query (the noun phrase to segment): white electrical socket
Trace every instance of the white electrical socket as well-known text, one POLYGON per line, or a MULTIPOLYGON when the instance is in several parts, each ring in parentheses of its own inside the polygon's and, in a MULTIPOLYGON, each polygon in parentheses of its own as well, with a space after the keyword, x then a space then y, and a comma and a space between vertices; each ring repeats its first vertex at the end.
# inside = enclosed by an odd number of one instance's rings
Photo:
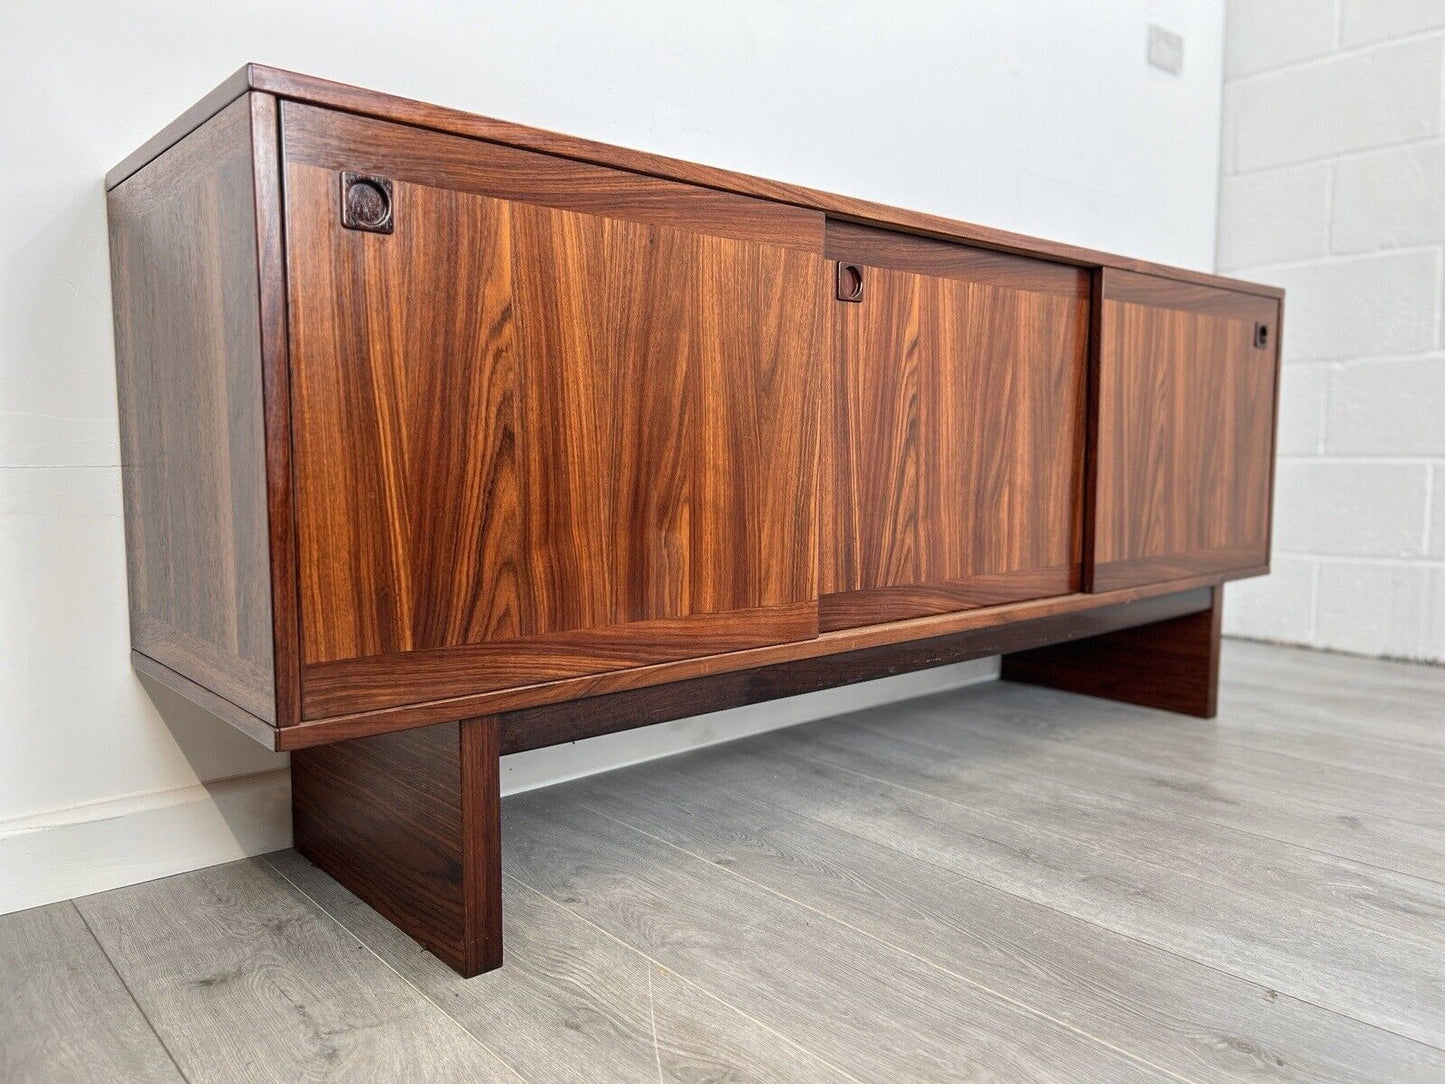
POLYGON ((1181 36, 1151 23, 1148 27, 1148 43, 1147 58, 1150 65, 1176 75, 1181 73, 1183 65, 1183 40, 1181 36))

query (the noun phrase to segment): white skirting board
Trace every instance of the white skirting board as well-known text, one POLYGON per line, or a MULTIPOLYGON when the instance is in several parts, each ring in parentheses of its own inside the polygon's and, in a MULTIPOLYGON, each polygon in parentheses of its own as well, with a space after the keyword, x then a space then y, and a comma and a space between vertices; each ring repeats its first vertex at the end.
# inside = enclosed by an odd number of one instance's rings
MULTIPOLYGON (((128 796, 0 822, 0 915, 285 848, 291 845, 289 769, 283 768, 160 792, 128 796)), ((999 671, 998 659, 990 658, 734 709, 505 757, 502 766, 503 794, 519 792, 808 721, 995 679, 999 671)))
POLYGON ((290 846, 291 835, 289 770, 284 768, 178 789, 104 801, 0 823, 0 914, 167 876, 290 846))

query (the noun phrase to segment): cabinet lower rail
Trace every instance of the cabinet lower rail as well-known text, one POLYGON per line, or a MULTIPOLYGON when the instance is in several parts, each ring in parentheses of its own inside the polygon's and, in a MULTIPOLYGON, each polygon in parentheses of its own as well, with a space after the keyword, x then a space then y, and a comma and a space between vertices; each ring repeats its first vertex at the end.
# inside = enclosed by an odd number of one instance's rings
POLYGON ((976 658, 1003 654, 1003 677, 1201 717, 1214 715, 1218 680, 1222 587, 1212 586, 1076 612, 638 689, 342 741, 295 751, 292 758, 294 834, 300 852, 462 975, 471 976, 502 965, 500 759, 501 755, 976 658))

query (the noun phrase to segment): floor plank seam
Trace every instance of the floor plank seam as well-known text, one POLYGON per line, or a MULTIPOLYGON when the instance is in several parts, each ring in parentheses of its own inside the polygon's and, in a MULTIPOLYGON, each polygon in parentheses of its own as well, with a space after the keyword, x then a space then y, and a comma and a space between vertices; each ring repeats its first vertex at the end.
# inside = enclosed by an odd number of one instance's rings
POLYGON ((189 1084, 190 1078, 182 1068, 175 1055, 138 999, 124 976, 95 932, 89 920, 74 899, 70 903, 87 931, 120 983, 142 1018, 182 1080, 189 1084))
POLYGON ((665 1076, 663 1071, 657 1030, 655 1000, 654 996, 652 964, 649 960, 646 965, 649 1013, 652 1041, 658 1074, 659 1084, 666 1084, 665 1076))
MULTIPOLYGON (((1431 884, 1445 885, 1445 869, 1438 879, 1297 842, 1198 813, 1190 813, 1183 816, 1232 832, 1258 839, 1264 839, 1280 845, 1431 884)), ((1445 829, 1370 812, 1317 802, 1298 796, 1269 791, 1272 795, 1294 801, 1301 801, 1325 811, 1368 816, 1373 820, 1406 825, 1445 836, 1445 829)), ((901 735, 873 725, 861 724, 869 732, 891 741, 900 741, 924 752, 960 755, 957 750, 929 742, 912 735, 901 735)), ((1148 806, 1144 800, 1099 787, 1090 787, 1087 782, 1071 782, 1070 786, 1087 793, 1123 802, 1133 808, 1147 810, 1148 806)), ((1051 778, 1047 772, 1026 767, 1010 767, 1009 771, 1022 775, 1051 778)), ((1261 813, 1271 813, 1267 806, 1254 806, 1261 813)), ((809 758, 818 763, 832 764, 832 762, 809 758)), ((841 771, 853 771, 857 770, 839 767, 841 771)), ((908 789, 905 784, 892 784, 908 789)))
POLYGON ((595 923, 591 919, 554 899, 546 893, 504 870, 503 877, 591 928, 628 951, 642 958, 650 966, 655 966, 676 977, 688 986, 766 1031, 801 1053, 838 1073, 840 1077, 861 1084, 866 1082, 759 1018, 732 1003, 723 997, 673 968, 669 967, 635 946, 595 923))
MULTIPOLYGON (((1360 814, 1404 824, 1434 832, 1445 832, 1445 824, 1434 824, 1362 810, 1353 805, 1347 806, 1315 797, 1278 790, 1266 783, 1252 781, 1250 785, 1265 793, 1291 801, 1298 801, 1331 812, 1347 814, 1360 814)), ((857 723, 874 733, 884 734, 893 740, 899 740, 915 747, 933 752, 939 751, 956 754, 956 751, 921 740, 915 736, 894 734, 865 720, 857 723)), ((1067 751, 1070 743, 1059 741, 1045 741, 1025 735, 1022 740, 1033 743, 1031 747, 1043 751, 1057 749, 1067 751)), ((1345 770, 1342 766, 1329 764, 1271 750, 1262 750, 1249 747, 1250 752, 1267 753, 1339 770, 1345 770)), ((1420 785, 1413 781, 1400 779, 1365 769, 1350 769, 1408 786, 1420 785)), ((1094 751, 1128 760, 1127 756, 1102 747, 1094 751)), ((1435 787, 1442 792, 1442 801, 1445 801, 1445 788, 1435 787)), ((1233 748, 1246 748, 1235 744, 1233 748)), ((847 717, 839 716, 838 722, 847 717)))
MULTIPOLYGON (((927 864, 934 868, 1063 916, 1068 919, 1086 924, 1107 934, 1120 937, 1153 951, 1191 963, 1264 992, 1279 996, 1428 1049, 1445 1051, 1445 1044, 1436 1044, 1360 1018, 1338 1007, 1321 1003, 1307 996, 1286 990, 1245 974, 1225 968, 1212 961, 1181 953, 1177 949, 1145 939, 1130 931, 1102 924, 1093 919, 1013 891, 927 858, 890 848, 905 856, 927 864)), ((841 826, 831 825, 799 812, 793 813, 827 830, 836 831, 868 843, 883 846, 890 845, 869 839, 841 826)), ((849 772, 875 782, 886 782, 856 771, 849 772)), ((837 767, 826 762, 812 761, 827 767, 837 767)), ((937 797, 924 792, 916 792, 930 798, 937 797)), ((802 759, 811 759, 799 754, 802 759)))
POLYGON ((425 1002, 432 1005, 453 1025, 509 1072, 522 1084, 531 1084, 510 1063, 451 1014, 445 1006, 419 988, 333 915, 318 901, 292 880, 266 855, 256 856, 261 861, 304 899, 314 907, 349 938, 361 945, 367 952, 411 989, 425 1002))
POLYGON ((1445 713, 1445 668, 1352 666, 1285 648, 1227 656, 1219 719, 1207 722, 1004 682, 862 709, 504 801, 508 970, 468 981, 291 848, 20 911, 0 928, 0 968, 15 966, 15 995, 0 1013, 0 1078, 208 1081, 418 1077, 499 1082, 724 1079, 854 1084, 979 1076, 1037 1080, 1445 1082, 1445 713))
MULTIPOLYGON (((1353 805, 1343 805, 1320 798, 1282 791, 1266 782, 1255 782, 1250 784, 1257 787, 1261 791, 1296 801, 1307 802, 1320 808, 1351 814, 1366 814, 1386 820, 1398 821, 1402 824, 1411 824, 1418 828, 1425 828, 1430 831, 1445 831, 1445 824, 1430 824, 1401 817, 1391 817, 1385 814, 1375 814, 1367 809, 1361 809, 1353 805)), ((1221 743, 1239 749, 1246 749, 1252 753, 1262 753, 1282 757, 1299 762, 1337 770, 1348 770, 1371 776, 1408 786, 1429 786, 1409 779, 1398 779, 1394 776, 1365 767, 1347 767, 1289 753, 1283 753, 1276 749, 1256 749, 1252 746, 1245 746, 1226 739, 1221 739, 1221 743)), ((1171 723, 1178 723, 1178 716, 1167 713, 1155 713, 1171 723)), ((1432 791, 1441 791, 1441 801, 1445 801, 1445 789, 1438 786, 1432 786, 1432 791)), ((864 714, 863 710, 849 714, 864 714)), ((838 721, 848 717, 838 715, 838 721)), ((1139 708, 1140 711, 1149 711, 1149 708, 1139 708)), ((1308 733, 1304 733, 1302 739, 1308 738, 1308 733)), ((1101 750, 1101 752, 1110 752, 1110 750, 1101 750)), ((911 744, 919 744, 917 740, 911 744)), ((1142 720, 1145 724, 1148 720, 1142 720)))
MULTIPOLYGON (((1313 764, 1327 769, 1344 770, 1366 774, 1410 786, 1422 786, 1442 793, 1438 796, 1445 800, 1445 789, 1434 783, 1400 774, 1398 770, 1386 770, 1377 766, 1367 767, 1347 764, 1302 752, 1291 752, 1256 744, 1245 738, 1226 731, 1215 732, 1215 737, 1220 744, 1255 753, 1284 757, 1313 764)), ((1286 728, 1280 731, 1281 735, 1307 742, 1311 734, 1286 728)), ((1346 740, 1379 744, 1369 738, 1351 738, 1346 740)), ((1421 756, 1430 759, 1441 759, 1439 754, 1432 754, 1422 751, 1421 756)))
POLYGON ((1205 1084, 1153 1063, 1142 1057, 1007 995, 875 934, 728 868, 600 810, 584 802, 578 803, 591 812, 687 856, 727 873, 741 881, 863 936, 901 955, 906 956, 1003 1002, 1033 1017, 1050 1023, 1152 1070, 1160 1072, 1185 1084, 1205 1084))
MULTIPOLYGON (((818 758, 810 756, 805 752, 795 752, 797 756, 819 765, 858 776, 876 784, 888 786, 930 799, 947 803, 969 811, 975 815, 995 820, 999 819, 996 815, 950 798, 818 758)), ((1237 893, 1238 889, 1216 884, 1194 874, 1119 850, 1103 846, 1094 848, 1116 856, 1121 860, 1148 866, 1166 873, 1237 893)), ((1382 936, 1411 947, 1422 948, 1418 938, 1408 935, 1402 935, 1388 929, 1359 927, 1361 933, 1373 936, 1382 936)), ((1088 846, 1080 841, 1042 826, 1039 830, 1070 846, 1088 846)), ((1340 922, 1345 920, 1340 917, 1300 904, 1299 909, 1328 922, 1340 922)), ((1396 874, 1430 884, 1434 883, 1408 874, 1396 874)))

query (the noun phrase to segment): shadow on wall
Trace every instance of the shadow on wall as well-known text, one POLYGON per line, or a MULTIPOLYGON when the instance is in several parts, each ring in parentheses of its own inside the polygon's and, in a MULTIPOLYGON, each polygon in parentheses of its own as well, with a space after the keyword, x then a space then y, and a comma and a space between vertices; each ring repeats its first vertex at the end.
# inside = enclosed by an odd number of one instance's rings
POLYGON ((162 689, 144 689, 128 664, 129 642, 104 189, 90 172, 44 215, 13 215, 5 222, 0 267, 0 568, 0 721, 0 913, 134 882, 288 844, 290 833, 284 756, 269 752, 162 689))
MULTIPOLYGON (((180 752, 205 788, 222 788, 247 775, 287 768, 290 754, 272 752, 245 734, 215 717, 149 677, 133 674, 150 698, 180 752)), ((245 828, 238 826, 238 832, 246 832, 245 828)))

